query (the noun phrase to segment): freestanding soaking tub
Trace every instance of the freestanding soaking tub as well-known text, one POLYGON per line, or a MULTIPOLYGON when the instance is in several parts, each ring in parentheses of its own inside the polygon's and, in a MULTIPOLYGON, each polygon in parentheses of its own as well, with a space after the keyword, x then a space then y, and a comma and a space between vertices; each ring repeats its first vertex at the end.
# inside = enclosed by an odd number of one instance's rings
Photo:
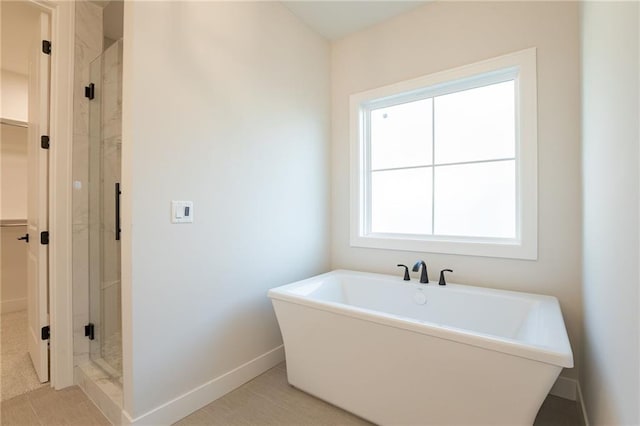
POLYGON ((554 297, 452 284, 443 285, 403 281, 401 277, 341 270, 335 271, 273 289, 269 292, 283 336, 289 383, 298 388, 366 419, 381 425, 499 425, 532 425, 540 407, 563 367, 573 367, 573 358, 558 301, 554 297))

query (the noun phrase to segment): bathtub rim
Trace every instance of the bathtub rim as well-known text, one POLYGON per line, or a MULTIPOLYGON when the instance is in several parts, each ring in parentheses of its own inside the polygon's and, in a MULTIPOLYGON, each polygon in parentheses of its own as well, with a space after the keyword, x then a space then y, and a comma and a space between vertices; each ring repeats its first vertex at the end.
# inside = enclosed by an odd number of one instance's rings
MULTIPOLYGON (((320 301, 291 293, 287 291, 310 282, 338 275, 350 275, 383 279, 399 280, 396 276, 390 275, 341 269, 337 269, 305 279, 270 289, 267 296, 271 299, 301 305, 311 308, 407 331, 507 354, 564 368, 573 368, 574 364, 573 355, 566 331, 566 327, 557 298, 552 296, 452 283, 446 284, 454 288, 476 292, 490 292, 515 297, 528 297, 546 302, 551 315, 558 317, 564 330, 554 330, 560 335, 556 346, 551 347, 529 343, 517 340, 430 322, 401 317, 396 315, 340 303, 327 301, 320 301)), ((398 284, 408 284, 401 280, 398 284)))

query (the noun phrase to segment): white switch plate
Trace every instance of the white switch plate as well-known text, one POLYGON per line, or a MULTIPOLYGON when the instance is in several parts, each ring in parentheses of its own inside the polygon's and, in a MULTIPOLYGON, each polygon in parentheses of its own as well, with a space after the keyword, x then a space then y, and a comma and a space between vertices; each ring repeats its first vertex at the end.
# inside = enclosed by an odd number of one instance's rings
POLYGON ((193 201, 171 201, 171 219, 172 223, 193 223, 193 201))

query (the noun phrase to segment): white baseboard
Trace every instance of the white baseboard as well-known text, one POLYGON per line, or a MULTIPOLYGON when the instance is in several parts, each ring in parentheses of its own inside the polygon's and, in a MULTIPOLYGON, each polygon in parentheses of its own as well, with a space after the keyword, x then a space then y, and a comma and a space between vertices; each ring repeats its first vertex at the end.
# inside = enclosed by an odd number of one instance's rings
POLYGON ((580 384, 578 381, 577 383, 578 403, 579 401, 582 417, 582 421, 585 426, 590 426, 584 401, 583 395, 580 384))
POLYGON ((567 378, 562 376, 559 376, 549 393, 552 395, 571 400, 576 402, 577 398, 577 392, 578 382, 574 379, 567 378))
POLYGON ((122 424, 127 425, 169 425, 176 422, 233 390, 278 364, 284 360, 284 345, 280 346, 240 366, 235 369, 204 384, 154 409, 136 418, 132 418, 127 412, 123 411, 122 424))
POLYGON ((20 298, 18 299, 3 300, 0 305, 0 313, 4 314, 5 313, 14 312, 28 309, 27 308, 27 298, 20 298))
POLYGON ((581 420, 584 425, 589 426, 589 424, 584 401, 579 381, 572 379, 560 376, 556 381, 549 394, 577 402, 579 406, 581 414, 581 420))

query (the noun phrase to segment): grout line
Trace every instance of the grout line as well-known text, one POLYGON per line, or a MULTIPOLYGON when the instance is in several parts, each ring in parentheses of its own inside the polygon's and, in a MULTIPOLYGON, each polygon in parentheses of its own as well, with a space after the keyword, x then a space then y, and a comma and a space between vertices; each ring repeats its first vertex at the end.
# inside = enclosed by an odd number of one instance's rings
POLYGON ((43 426, 46 425, 41 419, 32 403, 32 401, 30 397, 27 398, 27 399, 29 407, 37 420, 39 425, 43 426))

